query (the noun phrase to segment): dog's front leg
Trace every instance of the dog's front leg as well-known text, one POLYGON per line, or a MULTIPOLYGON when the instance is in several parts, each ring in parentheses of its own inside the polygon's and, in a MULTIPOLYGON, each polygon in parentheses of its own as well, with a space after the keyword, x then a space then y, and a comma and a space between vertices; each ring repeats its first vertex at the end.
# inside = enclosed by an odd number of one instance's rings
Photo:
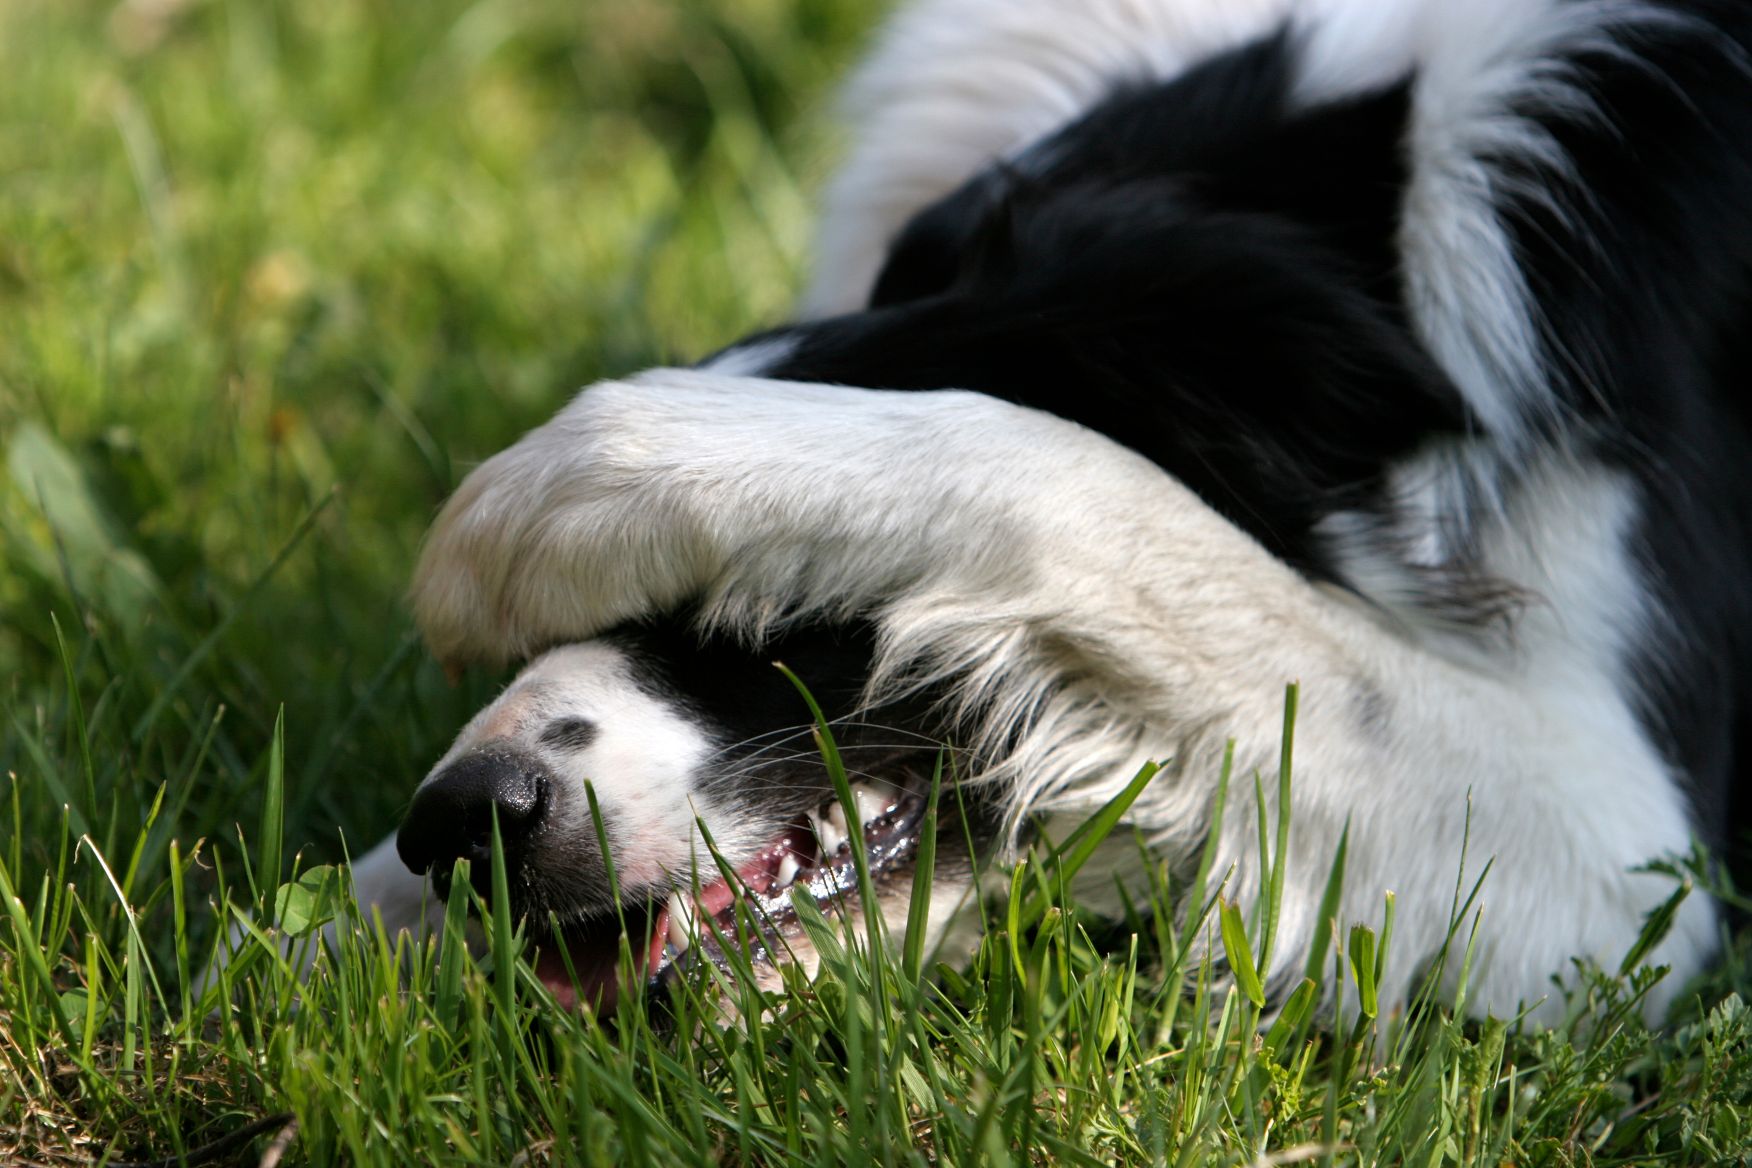
MULTIPOLYGON (((1511 657, 1487 666, 1444 659, 1352 600, 1303 579, 1148 461, 1079 425, 977 394, 878 392, 673 370, 589 389, 555 420, 475 471, 440 517, 420 565, 414 599, 433 649, 449 659, 504 659, 693 601, 711 623, 755 629, 790 616, 868 614, 881 628, 880 670, 931 674, 961 698, 992 774, 1021 814, 1089 813, 1149 757, 1172 763, 1132 818, 1166 854, 1184 855, 1203 834, 1224 742, 1240 742, 1241 777, 1273 764, 1285 682, 1303 683, 1292 852, 1279 947, 1294 954, 1321 924, 1313 918, 1335 846, 1349 824, 1345 917, 1374 917, 1388 888, 1399 894, 1395 998, 1441 945, 1470 816, 1469 875, 1494 862, 1474 1002, 1502 1011, 1548 992, 1547 976, 1578 953, 1615 963, 1671 885, 1631 869, 1690 843, 1684 800, 1607 680, 1582 674, 1554 687, 1511 657)), ((1221 832, 1220 870, 1233 867, 1235 895, 1255 896, 1261 874, 1250 800, 1234 798, 1221 832)), ((1695 897, 1657 957, 1694 971, 1711 945, 1711 909, 1695 897)))
POLYGON ((421 626, 437 656, 458 663, 515 659, 557 642, 580 640, 622 621, 698 601, 715 622, 759 626, 788 616, 866 610, 936 583, 983 596, 1019 587, 1043 557, 1095 526, 1109 528, 1140 507, 1162 505, 1167 479, 1142 460, 1074 424, 977 394, 868 391, 673 370, 589 388, 551 422, 479 467, 462 485, 436 522, 416 573, 412 594, 421 626))

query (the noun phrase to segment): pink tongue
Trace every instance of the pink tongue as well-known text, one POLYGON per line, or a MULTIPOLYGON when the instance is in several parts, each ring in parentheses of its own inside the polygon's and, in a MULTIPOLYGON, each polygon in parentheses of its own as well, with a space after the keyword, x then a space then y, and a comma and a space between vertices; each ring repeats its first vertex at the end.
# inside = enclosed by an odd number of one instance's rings
POLYGON ((618 996, 619 987, 614 955, 605 951, 595 953, 578 951, 572 954, 572 967, 576 974, 576 985, 563 957, 554 949, 542 949, 534 966, 538 976, 563 1008, 570 1009, 578 1008, 582 1004, 600 1014, 612 1010, 618 996))
MULTIPOLYGON (((620 992, 618 945, 572 945, 565 956, 551 944, 540 951, 535 966, 536 974, 564 1009, 588 1008, 601 1016, 615 1009, 620 992), (571 972, 567 967, 567 955, 571 962, 571 972)), ((643 937, 632 938, 635 979, 641 981, 660 964, 667 933, 669 916, 668 909, 659 907, 651 919, 649 944, 640 949, 643 937)))

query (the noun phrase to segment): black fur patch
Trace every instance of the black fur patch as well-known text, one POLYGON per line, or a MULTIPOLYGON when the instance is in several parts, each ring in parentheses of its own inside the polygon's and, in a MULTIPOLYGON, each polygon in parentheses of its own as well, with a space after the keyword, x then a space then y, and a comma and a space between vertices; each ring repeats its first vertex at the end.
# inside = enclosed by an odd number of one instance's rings
POLYGON ((1290 42, 1281 36, 1219 58, 1168 84, 1124 89, 1071 127, 921 213, 895 244, 868 311, 784 331, 792 351, 767 375, 878 388, 978 390, 1082 423, 1150 457, 1276 554, 1314 576, 1338 576, 1314 527, 1324 514, 1378 505, 1383 471, 1436 436, 1461 434, 1472 426, 1459 395, 1406 328, 1393 258, 1394 202, 1403 180, 1404 86, 1308 112, 1290 108, 1290 42))
POLYGON ((793 627, 756 649, 724 636, 701 638, 687 613, 622 628, 608 638, 625 650, 640 688, 687 710, 718 744, 719 752, 693 779, 698 789, 764 818, 781 820, 816 808, 832 789, 824 769, 808 703, 778 665, 782 664, 800 680, 824 712, 849 772, 879 774, 896 766, 924 767, 927 775, 946 738, 946 729, 930 715, 930 698, 864 709, 861 695, 870 674, 875 648, 874 630, 865 621, 793 627))
POLYGON ((538 739, 539 743, 571 751, 587 749, 599 735, 598 727, 586 718, 568 717, 555 722, 544 729, 538 739))

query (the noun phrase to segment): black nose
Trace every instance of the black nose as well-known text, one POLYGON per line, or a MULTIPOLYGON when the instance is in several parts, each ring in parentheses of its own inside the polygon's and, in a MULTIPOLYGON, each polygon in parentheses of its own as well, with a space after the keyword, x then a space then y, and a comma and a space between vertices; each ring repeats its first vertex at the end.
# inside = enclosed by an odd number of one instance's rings
POLYGON ((420 786, 397 834, 397 851, 404 864, 417 875, 431 871, 441 893, 447 894, 449 877, 456 859, 468 859, 471 864, 471 882, 484 891, 490 886, 492 825, 496 814, 508 870, 514 872, 546 811, 549 798, 548 772, 534 759, 512 751, 488 749, 467 754, 445 767, 420 786))

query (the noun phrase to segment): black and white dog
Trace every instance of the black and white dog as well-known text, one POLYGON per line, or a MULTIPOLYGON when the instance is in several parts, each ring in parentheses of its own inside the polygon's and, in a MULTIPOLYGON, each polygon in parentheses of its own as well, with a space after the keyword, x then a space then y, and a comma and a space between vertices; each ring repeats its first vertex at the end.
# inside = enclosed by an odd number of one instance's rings
MULTIPOLYGON (((513 903, 541 922, 556 914, 586 993, 612 992, 609 861, 653 975, 729 909, 701 823, 786 945, 793 888, 830 900, 845 876, 847 831, 781 659, 811 686, 837 724, 885 912, 905 917, 914 834, 940 741, 953 741, 965 821, 941 832, 1000 858, 1033 824, 1087 815, 1154 759, 1165 765, 1129 818, 1172 867, 1193 861, 1206 834, 1226 743, 1241 777, 1276 767, 1285 683, 1301 683, 1292 840, 1279 949, 1307 944, 1333 852, 1349 825, 1344 917, 1377 920, 1385 889, 1398 894, 1393 1001, 1443 941, 1470 815, 1469 878, 1491 859, 1471 1003, 1501 1014, 1542 998, 1575 954, 1616 963, 1674 884, 1641 866, 1704 842, 1730 855, 1746 815, 1739 774, 1752 752, 1752 5, 1721 0, 916 0, 899 14, 853 87, 854 150, 827 195, 817 277, 802 321, 743 341, 702 364, 599 385, 468 477, 431 532, 412 595, 430 646, 449 663, 529 661, 420 786, 398 838, 359 862, 355 879, 393 924, 417 917, 425 874, 483 854, 494 814, 508 839, 513 903), (604 857, 584 783, 601 805, 604 857)), ((1693 895, 1658 951, 1669 994, 1712 955, 1719 912, 1693 895)), ((1215 828, 1232 895, 1252 896, 1260 877, 1250 781, 1215 828)), ((946 846, 930 923, 940 933, 974 883, 975 859, 946 846)), ((540 963, 566 999, 573 985, 552 951, 540 963)))

